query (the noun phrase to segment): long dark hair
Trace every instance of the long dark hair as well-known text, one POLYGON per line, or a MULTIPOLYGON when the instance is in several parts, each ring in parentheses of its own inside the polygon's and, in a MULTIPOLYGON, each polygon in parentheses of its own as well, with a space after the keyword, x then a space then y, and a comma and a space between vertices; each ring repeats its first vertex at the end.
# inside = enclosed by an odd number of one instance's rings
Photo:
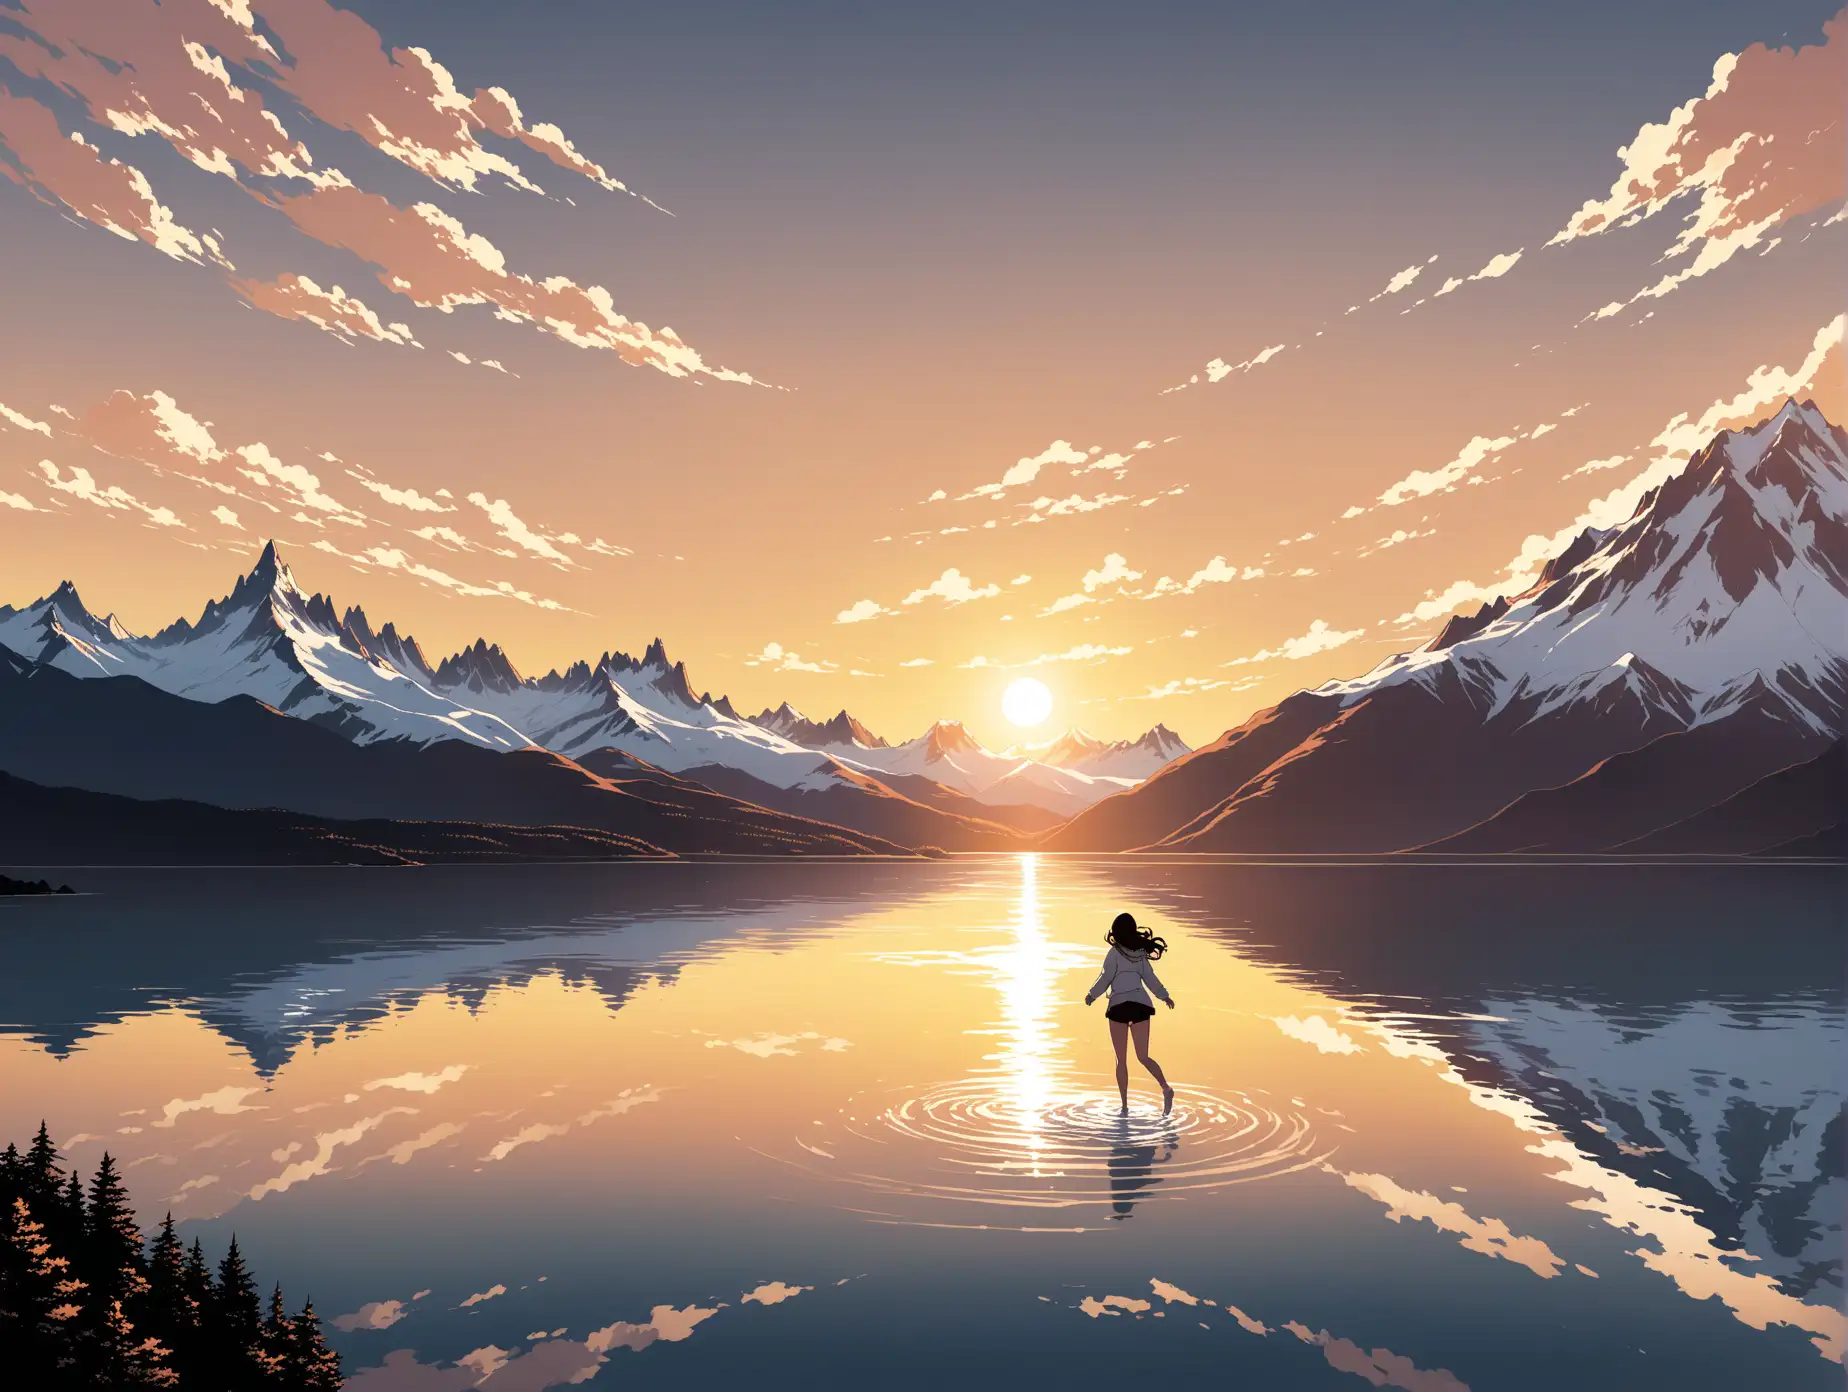
POLYGON ((1158 959, 1165 954, 1168 946, 1164 939, 1140 927, 1131 913, 1123 912, 1114 919, 1106 938, 1106 942, 1125 952, 1145 952, 1152 961, 1158 959))

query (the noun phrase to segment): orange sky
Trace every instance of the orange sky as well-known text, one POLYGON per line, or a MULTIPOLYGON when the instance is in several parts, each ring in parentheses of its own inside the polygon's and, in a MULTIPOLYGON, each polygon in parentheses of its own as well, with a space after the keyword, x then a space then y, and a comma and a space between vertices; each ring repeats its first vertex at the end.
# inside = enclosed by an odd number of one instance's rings
MULTIPOLYGON (((1140 67, 1079 103, 1062 84, 1109 50, 1020 49, 1019 69, 967 60, 938 85, 847 33, 839 46, 870 75, 864 84, 790 68, 744 81, 660 36, 668 81, 703 118, 670 132, 656 114, 663 90, 605 90, 593 44, 540 14, 499 33, 480 18, 366 14, 401 49, 316 0, 258 4, 249 34, 198 1, 81 6, 33 0, 22 23, 134 62, 126 87, 104 65, 60 64, 0 35, 0 226, 15 352, 0 373, 0 602, 24 603, 70 577, 92 605, 140 631, 223 594, 273 535, 304 584, 414 632, 434 658, 484 634, 535 672, 661 635, 698 684, 748 709, 787 699, 814 716, 846 706, 890 739, 965 718, 996 747, 1023 736, 999 716, 999 691, 1021 674, 1053 689, 1055 710, 1031 739, 1068 724, 1130 737, 1159 720, 1202 743, 1252 710, 1416 642, 1446 609, 1516 583, 1579 520, 1610 521, 1699 440, 1697 432, 1814 394, 1840 420, 1840 110, 1848 31, 1823 8, 1789 5, 1757 26, 1692 16, 1687 33, 1625 60, 1585 54, 1575 92, 1537 72, 1547 43, 1567 41, 1545 16, 1474 35, 1498 82, 1472 81, 1429 46, 1428 96, 1389 91, 1384 72, 1341 87, 1287 34, 1195 36, 1252 67, 1222 92, 1185 66, 1199 44, 1154 23, 1140 67), (246 93, 216 127, 183 112, 229 82, 246 93), (175 25, 209 38, 189 59, 175 25)), ((1006 35, 970 35, 969 47, 1013 53, 1006 35)), ((742 63, 748 36, 710 42, 742 63)))

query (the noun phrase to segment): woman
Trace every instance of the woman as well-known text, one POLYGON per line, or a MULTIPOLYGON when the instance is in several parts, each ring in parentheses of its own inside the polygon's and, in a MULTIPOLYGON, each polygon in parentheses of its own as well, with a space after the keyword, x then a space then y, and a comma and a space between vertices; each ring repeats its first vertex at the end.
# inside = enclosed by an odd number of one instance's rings
POLYGON ((1105 940, 1111 945, 1097 979, 1084 998, 1087 1006, 1108 989, 1111 1001, 1106 1013, 1116 1057, 1116 1077, 1123 1115, 1127 1115, 1128 1066, 1125 1046, 1133 1038, 1138 1059, 1163 1089, 1163 1116, 1170 1115, 1175 1095, 1162 1070, 1149 1053, 1149 1021, 1154 1014, 1149 988, 1171 1009, 1176 1004, 1150 965, 1168 949, 1164 940, 1140 928, 1132 914, 1125 912, 1115 918, 1105 940))

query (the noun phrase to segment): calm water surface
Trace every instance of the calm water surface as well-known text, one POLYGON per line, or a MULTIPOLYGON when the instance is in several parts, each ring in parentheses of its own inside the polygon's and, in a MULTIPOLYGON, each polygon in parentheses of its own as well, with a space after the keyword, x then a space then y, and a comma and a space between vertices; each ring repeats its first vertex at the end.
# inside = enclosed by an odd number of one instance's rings
POLYGON ((257 1267, 332 1316, 355 1390, 524 1392, 562 1386, 1113 1387, 1147 1373, 1181 1387, 1478 1389, 1839 1388, 1843 1347, 1842 875, 1815 868, 1484 868, 1116 864, 1024 857, 930 864, 649 865, 352 871, 86 872, 78 900, 0 902, 0 1136, 24 1140, 43 1116, 87 1171, 107 1148, 122 1160, 144 1220, 170 1209, 216 1254, 234 1231, 257 1267), (1160 970, 1180 1004, 1154 1022, 1153 1049, 1180 1089, 1171 1119, 1138 1069, 1131 1119, 1118 1120, 1102 1007, 1083 1008, 1109 917, 1122 906, 1157 924, 1173 945, 1160 970))

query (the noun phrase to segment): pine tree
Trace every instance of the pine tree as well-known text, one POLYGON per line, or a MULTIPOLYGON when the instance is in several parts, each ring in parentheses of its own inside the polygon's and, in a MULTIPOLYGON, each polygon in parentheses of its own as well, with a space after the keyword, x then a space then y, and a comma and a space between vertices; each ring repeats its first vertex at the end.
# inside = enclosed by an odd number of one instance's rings
POLYGON ((183 1258, 179 1286, 178 1325, 171 1336, 177 1365, 188 1388, 209 1386, 209 1374, 213 1364, 211 1325, 215 1301, 211 1272, 199 1240, 195 1240, 183 1258))
POLYGON ((46 1124, 41 1120, 41 1125, 23 1160, 23 1195, 36 1216, 50 1213, 65 1179, 57 1149, 50 1139, 46 1124))
POLYGON ((74 1168, 68 1175, 61 1191, 55 1196, 46 1216, 45 1225, 49 1236, 58 1250, 73 1257, 79 1275, 85 1275, 83 1257, 85 1253, 85 1208, 82 1184, 77 1172, 74 1168))
POLYGON ((141 1324, 171 1347, 177 1347, 183 1331, 196 1326, 197 1314, 190 1304, 185 1287, 186 1253, 177 1236, 172 1216, 169 1211, 151 1243, 147 1263, 149 1286, 141 1314, 141 1324))
POLYGON ((72 1272, 68 1259, 56 1254, 43 1225, 34 1217, 25 1198, 16 1198, 0 1225, 0 1346, 7 1350, 6 1370, 10 1385, 34 1388, 68 1385, 74 1376, 74 1342, 70 1329, 81 1312, 84 1285, 72 1272))
POLYGON ((123 1299, 128 1295, 132 1279, 144 1273, 143 1239, 112 1157, 105 1151, 91 1184, 85 1223, 83 1257, 93 1289, 104 1299, 123 1299))
POLYGON ((273 1289, 267 1316, 263 1322, 258 1359, 268 1386, 283 1387, 290 1385, 286 1379, 286 1372, 293 1345, 293 1325, 285 1305, 279 1282, 273 1289))
POLYGON ((15 1144, 9 1143, 4 1152, 0 1152, 0 1207, 10 1211, 13 1198, 23 1197, 24 1161, 20 1155, 15 1144))
POLYGON ((321 1325, 310 1298, 292 1322, 292 1346, 286 1368, 284 1385, 292 1392, 340 1392, 343 1382, 339 1356, 326 1343, 321 1325))
POLYGON ((204 1342, 209 1351, 210 1363, 226 1386, 237 1389, 262 1386, 259 1358, 262 1351, 262 1322, 260 1301, 255 1281, 243 1259, 234 1234, 219 1268, 207 1319, 204 1324, 204 1342))

